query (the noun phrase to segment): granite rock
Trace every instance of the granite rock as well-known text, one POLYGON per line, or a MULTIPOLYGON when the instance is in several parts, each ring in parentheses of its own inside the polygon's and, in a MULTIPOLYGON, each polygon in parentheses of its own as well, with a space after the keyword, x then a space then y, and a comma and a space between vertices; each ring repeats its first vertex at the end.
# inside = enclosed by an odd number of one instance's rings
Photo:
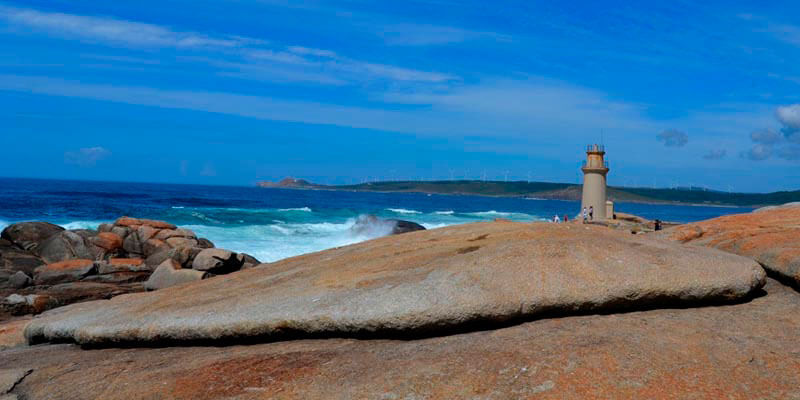
MULTIPOLYGON (((71 340, 85 345, 124 342, 205 341, 247 337, 262 340, 286 339, 296 335, 429 335, 546 316, 664 306, 687 306, 745 299, 765 283, 765 272, 756 262, 738 255, 636 235, 625 235, 601 227, 563 224, 530 224, 508 222, 467 224, 383 238, 284 260, 272 264, 145 294, 135 294, 102 302, 74 304, 30 322, 24 333, 31 343, 71 340)), ((161 265, 151 278, 164 274, 166 282, 174 282, 173 273, 182 272, 172 260, 161 265)))

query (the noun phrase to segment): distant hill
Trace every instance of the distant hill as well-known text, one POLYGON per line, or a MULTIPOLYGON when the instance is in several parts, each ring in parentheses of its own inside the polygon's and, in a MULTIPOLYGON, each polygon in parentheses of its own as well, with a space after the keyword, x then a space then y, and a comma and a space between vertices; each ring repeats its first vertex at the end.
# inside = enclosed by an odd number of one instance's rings
POLYGON ((262 181, 257 183, 257 186, 261 187, 270 188, 314 188, 320 186, 312 183, 306 180, 287 177, 278 182, 274 182, 262 181))
MULTIPOLYGON (((353 185, 321 185, 298 179, 287 178, 277 183, 260 182, 258 186, 303 189, 363 191, 380 192, 408 192, 515 197, 527 197, 562 200, 580 200, 582 185, 562 183, 514 181, 510 182, 465 180, 439 181, 398 181, 372 182, 353 185)), ((608 199, 614 201, 719 205, 740 206, 754 206, 772 205, 800 201, 800 191, 785 191, 769 193, 733 193, 695 188, 660 189, 646 188, 608 187, 608 199)))

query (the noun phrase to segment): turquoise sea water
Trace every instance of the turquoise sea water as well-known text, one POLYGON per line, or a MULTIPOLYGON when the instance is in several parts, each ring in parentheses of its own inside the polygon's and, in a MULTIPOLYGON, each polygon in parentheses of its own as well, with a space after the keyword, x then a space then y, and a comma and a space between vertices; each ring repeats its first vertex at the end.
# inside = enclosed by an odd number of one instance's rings
MULTIPOLYGON (((337 191, 322 191, 191 185, 13 179, 1 178, 0 183, 0 229, 13 222, 31 220, 45 220, 70 228, 96 228, 99 223, 111 221, 122 215, 165 220, 195 231, 198 235, 209 238, 219 247, 252 254, 262 261, 273 261, 287 257, 367 240, 371 237, 351 232, 350 227, 359 215, 368 214, 417 222, 429 228, 493 219, 499 217, 522 221, 545 220, 556 214, 574 216, 579 212, 579 202, 471 196, 432 195, 415 193, 372 193, 337 191)), ((617 211, 670 221, 687 222, 706 219, 725 214, 747 212, 752 208, 660 205, 629 203, 616 203, 617 211)))

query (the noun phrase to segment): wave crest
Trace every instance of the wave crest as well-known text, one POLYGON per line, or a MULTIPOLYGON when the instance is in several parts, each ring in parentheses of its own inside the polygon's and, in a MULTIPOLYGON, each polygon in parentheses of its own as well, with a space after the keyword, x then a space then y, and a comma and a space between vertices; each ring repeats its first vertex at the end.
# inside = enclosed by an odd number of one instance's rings
POLYGON ((312 212, 311 208, 307 207, 301 207, 297 208, 289 208, 279 209, 276 211, 285 212, 293 211, 308 212, 312 212))
POLYGON ((406 209, 398 208, 388 208, 385 210, 392 212, 400 214, 421 214, 421 212, 419 211, 406 209))

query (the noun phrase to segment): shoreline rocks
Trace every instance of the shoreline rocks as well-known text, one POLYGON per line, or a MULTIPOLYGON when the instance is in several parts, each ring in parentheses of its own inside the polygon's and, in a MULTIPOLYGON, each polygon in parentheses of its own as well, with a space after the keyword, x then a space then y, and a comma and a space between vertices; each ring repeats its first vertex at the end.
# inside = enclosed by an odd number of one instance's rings
MULTIPOLYGON (((352 336, 362 334, 395 335, 427 335, 544 316, 614 311, 655 306, 681 306, 744 300, 765 283, 765 273, 755 261, 719 251, 634 235, 624 235, 604 227, 564 224, 489 222, 453 226, 401 236, 392 236, 296 257, 238 272, 145 294, 134 294, 106 301, 75 304, 37 318, 24 330, 29 343, 72 341, 86 345, 133 343, 156 345, 160 343, 238 340, 283 340, 305 335, 352 336)), ((178 271, 173 264, 170 273, 178 271)))
POLYGON ((751 213, 729 215, 667 229, 654 235, 659 237, 677 241, 681 243, 715 248, 754 259, 766 269, 780 277, 791 282, 795 285, 800 285, 800 242, 797 237, 800 232, 800 205, 794 204, 764 208, 751 213))
MULTIPOLYGON (((144 284, 166 259, 178 263, 178 269, 191 269, 195 257, 205 249, 215 247, 209 240, 197 237, 194 232, 164 221, 121 217, 114 222, 100 224, 97 231, 84 229, 68 230, 46 222, 20 222, 6 227, 0 235, 0 299, 15 294, 29 300, 38 295, 50 300, 45 302, 39 301, 34 308, 33 302, 0 303, 0 321, 4 314, 37 313, 47 309, 86 300, 105 299, 116 295, 166 287, 186 281, 186 279, 160 279, 158 284, 144 284)), ((250 266, 260 263, 252 256, 219 250, 227 253, 234 262, 226 262, 224 266, 196 273, 186 271, 176 272, 180 276, 193 276, 202 278, 236 271, 246 265, 250 266)))

